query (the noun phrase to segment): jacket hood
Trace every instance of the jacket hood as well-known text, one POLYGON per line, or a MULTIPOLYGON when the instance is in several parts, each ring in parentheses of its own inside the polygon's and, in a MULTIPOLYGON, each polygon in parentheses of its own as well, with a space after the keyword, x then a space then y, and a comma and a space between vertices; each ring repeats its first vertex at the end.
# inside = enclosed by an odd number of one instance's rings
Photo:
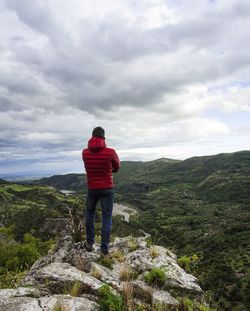
POLYGON ((96 137, 92 137, 88 142, 88 149, 92 152, 96 153, 100 151, 104 148, 106 147, 105 139, 104 138, 96 137))

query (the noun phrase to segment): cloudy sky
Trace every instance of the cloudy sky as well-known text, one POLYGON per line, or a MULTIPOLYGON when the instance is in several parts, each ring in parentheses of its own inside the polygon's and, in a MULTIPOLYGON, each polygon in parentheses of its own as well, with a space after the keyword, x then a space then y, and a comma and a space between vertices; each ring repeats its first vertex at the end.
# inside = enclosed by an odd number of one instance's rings
POLYGON ((151 160, 161 157, 183 159, 196 155, 204 155, 250 149, 250 2, 233 0, 188 0, 70 0, 0 0, 0 155, 0 175, 15 174, 45 174, 82 172, 81 151, 86 145, 94 126, 102 126, 106 129, 107 144, 117 150, 121 160, 151 160))

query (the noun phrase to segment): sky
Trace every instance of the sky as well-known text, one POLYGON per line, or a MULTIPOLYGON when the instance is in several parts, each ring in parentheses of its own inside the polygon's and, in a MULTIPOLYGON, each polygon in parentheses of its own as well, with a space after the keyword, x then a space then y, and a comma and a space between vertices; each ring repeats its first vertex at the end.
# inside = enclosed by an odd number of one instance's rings
POLYGON ((109 147, 115 148, 121 160, 152 160, 163 157, 177 159, 250 149, 250 2, 234 0, 195 1, 173 0, 70 0, 0 0, 0 172, 0 176, 11 175, 59 174, 84 171, 80 153, 86 146, 94 127, 101 126, 106 130, 106 142, 109 147))

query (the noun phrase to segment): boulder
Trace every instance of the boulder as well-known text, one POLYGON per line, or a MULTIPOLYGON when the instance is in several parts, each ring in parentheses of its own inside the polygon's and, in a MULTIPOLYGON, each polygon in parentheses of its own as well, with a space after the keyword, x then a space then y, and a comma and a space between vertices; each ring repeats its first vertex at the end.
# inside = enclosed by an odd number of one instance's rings
POLYGON ((86 298, 82 297, 72 297, 68 295, 54 295, 47 297, 36 298, 28 297, 11 297, 4 299, 0 297, 0 311, 37 311, 52 310, 57 307, 61 307, 60 311, 61 310, 80 311, 84 310, 85 311, 92 311, 97 310, 98 304, 86 298))
POLYGON ((53 293, 59 294, 73 286, 77 282, 78 282, 82 292, 96 295, 98 294, 98 290, 104 283, 89 274, 79 270, 67 263, 62 263, 54 262, 42 268, 35 273, 34 277, 38 283, 46 285, 49 290, 53 293))
POLYGON ((176 306, 178 306, 179 302, 166 291, 164 290, 157 290, 157 289, 153 291, 152 296, 152 304, 153 306, 158 305, 165 307, 174 308, 174 310, 176 310, 176 306))

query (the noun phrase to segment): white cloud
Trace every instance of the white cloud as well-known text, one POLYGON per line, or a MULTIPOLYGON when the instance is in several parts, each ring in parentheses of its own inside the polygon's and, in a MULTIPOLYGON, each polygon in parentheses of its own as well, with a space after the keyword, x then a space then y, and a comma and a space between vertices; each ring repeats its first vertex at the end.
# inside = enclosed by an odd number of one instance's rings
POLYGON ((250 5, 236 0, 214 2, 146 0, 141 1, 101 0, 84 1, 40 0, 35 3, 31 0, 0 0, 0 64, 1 68, 0 85, 0 143, 1 165, 6 171, 21 168, 25 160, 32 162, 32 170, 49 168, 64 171, 71 166, 65 163, 71 163, 77 170, 83 168, 77 153, 86 143, 94 126, 101 125, 106 129, 108 143, 119 150, 123 159, 153 159, 159 156, 184 158, 190 155, 211 153, 249 148, 249 131, 242 116, 249 113, 250 86, 249 82, 250 64, 248 32, 250 25, 250 5), (228 121, 227 115, 235 114, 234 122, 228 121))

